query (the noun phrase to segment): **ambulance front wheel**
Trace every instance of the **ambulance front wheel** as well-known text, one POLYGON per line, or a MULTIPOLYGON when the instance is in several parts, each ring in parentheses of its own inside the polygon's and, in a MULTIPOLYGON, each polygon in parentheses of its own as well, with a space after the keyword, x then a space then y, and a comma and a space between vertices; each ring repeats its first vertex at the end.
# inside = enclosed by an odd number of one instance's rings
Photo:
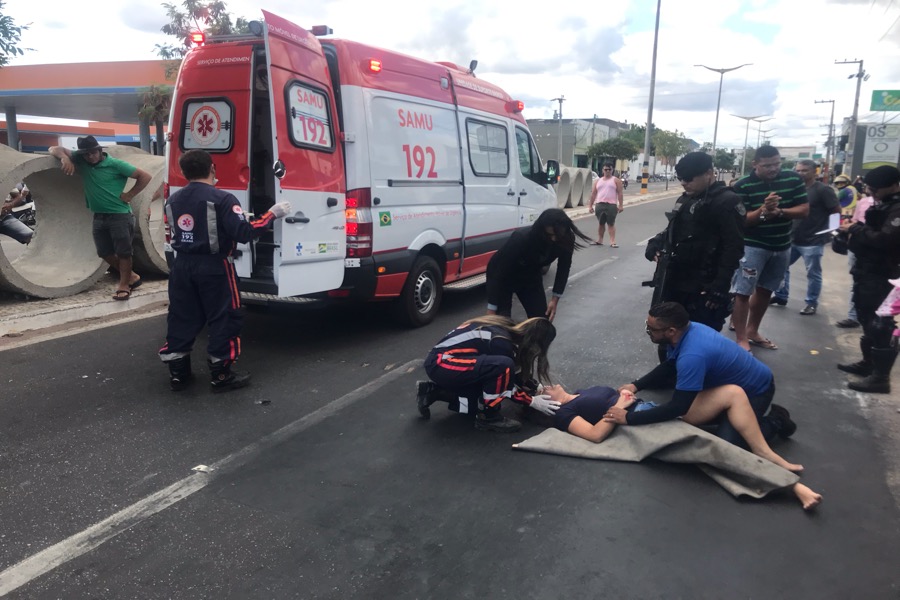
POLYGON ((396 305, 397 315, 403 323, 415 327, 423 326, 431 322, 436 315, 441 303, 443 291, 441 269, 433 258, 426 256, 421 256, 415 261, 396 305))

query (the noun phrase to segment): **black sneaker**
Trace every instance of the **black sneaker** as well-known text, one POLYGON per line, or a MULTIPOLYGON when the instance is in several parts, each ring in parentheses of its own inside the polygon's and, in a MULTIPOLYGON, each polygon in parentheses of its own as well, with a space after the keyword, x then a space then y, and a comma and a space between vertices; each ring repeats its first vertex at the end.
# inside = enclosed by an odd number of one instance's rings
POLYGON ((801 310, 799 314, 804 315, 815 315, 817 311, 817 307, 813 305, 808 305, 802 310, 801 310))
POLYGON ((489 431, 501 433, 510 433, 519 431, 521 428, 521 422, 501 416, 496 418, 486 418, 479 414, 475 417, 475 429, 482 431, 489 431))
POLYGON ((786 306, 788 302, 787 299, 783 299, 773 296, 770 300, 769 304, 771 305, 775 305, 786 306))
POLYGON ((416 381, 416 393, 417 407, 420 414, 425 420, 430 419, 431 414, 429 406, 435 401, 430 397, 435 387, 431 381, 416 381))
POLYGON ((860 326, 860 323, 854 319, 848 318, 843 320, 836 323, 835 325, 840 328, 856 328, 860 326))
POLYGON ((780 426, 778 433, 782 438, 789 438, 796 432, 797 426, 795 422, 790 417, 789 411, 785 408, 779 405, 772 403, 768 415, 777 421, 780 426))

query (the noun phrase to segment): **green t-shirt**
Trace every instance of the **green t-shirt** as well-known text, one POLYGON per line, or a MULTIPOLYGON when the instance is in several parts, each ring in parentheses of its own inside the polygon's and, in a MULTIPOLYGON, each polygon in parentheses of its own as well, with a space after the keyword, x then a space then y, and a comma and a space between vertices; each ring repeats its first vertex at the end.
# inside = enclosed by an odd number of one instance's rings
POLYGON ((110 156, 104 152, 102 160, 95 165, 91 165, 79 154, 73 152, 71 159, 78 173, 82 178, 87 207, 94 213, 102 213, 125 214, 132 212, 130 204, 123 202, 120 198, 129 177, 137 170, 135 166, 110 156))
MULTIPOLYGON (((781 197, 778 207, 782 209, 790 208, 808 203, 805 183, 796 172, 783 170, 771 181, 763 181, 754 172, 738 181, 732 188, 742 198, 746 211, 750 212, 762 206, 766 197, 773 191, 781 197)), ((744 245, 771 251, 782 251, 791 247, 792 218, 782 217, 765 221, 745 228, 744 245)))

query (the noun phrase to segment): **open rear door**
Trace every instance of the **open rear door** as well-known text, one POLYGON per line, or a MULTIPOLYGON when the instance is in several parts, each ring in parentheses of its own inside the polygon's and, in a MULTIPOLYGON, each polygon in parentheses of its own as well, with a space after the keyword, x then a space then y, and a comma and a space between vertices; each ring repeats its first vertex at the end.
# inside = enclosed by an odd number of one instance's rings
POLYGON ((308 294, 339 288, 343 279, 346 242, 345 229, 345 184, 343 156, 337 141, 340 135, 333 91, 325 57, 318 40, 306 30, 263 10, 266 25, 265 38, 272 121, 276 202, 289 201, 292 208, 287 217, 275 223, 275 241, 281 248, 274 255, 274 274, 280 296, 308 294))

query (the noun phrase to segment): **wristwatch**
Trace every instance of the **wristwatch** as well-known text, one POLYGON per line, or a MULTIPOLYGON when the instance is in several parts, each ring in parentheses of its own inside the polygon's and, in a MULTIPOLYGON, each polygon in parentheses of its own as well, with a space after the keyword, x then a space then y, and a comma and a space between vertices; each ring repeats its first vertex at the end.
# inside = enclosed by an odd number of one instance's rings
POLYGON ((759 216, 759 221, 766 221, 767 217, 765 212, 761 212, 759 216))

